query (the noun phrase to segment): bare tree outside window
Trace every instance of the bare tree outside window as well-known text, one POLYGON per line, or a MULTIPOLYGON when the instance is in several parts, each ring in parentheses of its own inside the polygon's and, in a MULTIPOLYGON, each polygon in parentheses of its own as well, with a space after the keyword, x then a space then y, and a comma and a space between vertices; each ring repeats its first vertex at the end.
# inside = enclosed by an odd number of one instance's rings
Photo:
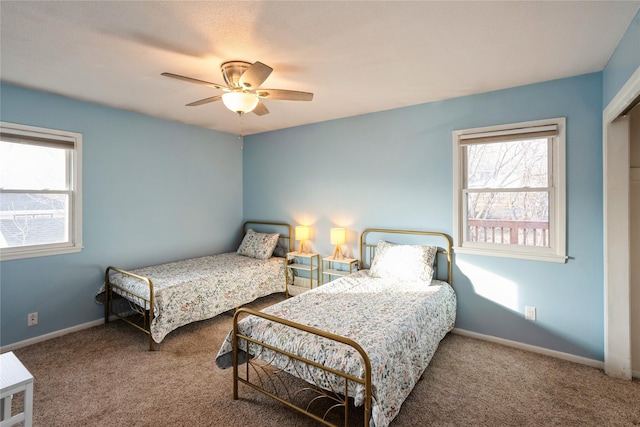
POLYGON ((549 210, 548 138, 540 139, 481 144, 471 144, 466 146, 467 170, 467 211, 468 225, 467 240, 494 243, 544 246, 548 246, 549 210))

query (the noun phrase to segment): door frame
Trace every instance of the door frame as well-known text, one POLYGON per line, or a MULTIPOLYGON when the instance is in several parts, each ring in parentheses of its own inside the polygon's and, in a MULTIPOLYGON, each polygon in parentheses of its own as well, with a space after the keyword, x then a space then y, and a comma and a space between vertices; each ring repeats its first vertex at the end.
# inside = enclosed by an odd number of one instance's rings
POLYGON ((630 149, 628 119, 619 119, 620 114, 640 95, 640 68, 639 66, 622 88, 603 111, 603 228, 604 296, 604 317, 605 332, 604 361, 605 371, 608 375, 625 379, 632 379, 630 317, 630 268, 629 223, 630 149))

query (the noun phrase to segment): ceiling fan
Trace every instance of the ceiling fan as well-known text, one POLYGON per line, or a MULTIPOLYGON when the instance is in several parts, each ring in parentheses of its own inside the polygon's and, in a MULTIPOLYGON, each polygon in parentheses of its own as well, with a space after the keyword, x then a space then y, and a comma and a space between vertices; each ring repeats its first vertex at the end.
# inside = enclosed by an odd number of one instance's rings
POLYGON ((185 106, 197 106, 221 100, 227 108, 241 115, 252 112, 259 116, 268 115, 269 111, 261 99, 300 101, 311 101, 314 93, 279 89, 259 89, 260 85, 267 79, 274 69, 260 62, 251 63, 244 61, 227 61, 220 66, 226 85, 219 84, 166 72, 160 75, 188 82, 206 86, 221 90, 225 93, 190 103, 185 106))

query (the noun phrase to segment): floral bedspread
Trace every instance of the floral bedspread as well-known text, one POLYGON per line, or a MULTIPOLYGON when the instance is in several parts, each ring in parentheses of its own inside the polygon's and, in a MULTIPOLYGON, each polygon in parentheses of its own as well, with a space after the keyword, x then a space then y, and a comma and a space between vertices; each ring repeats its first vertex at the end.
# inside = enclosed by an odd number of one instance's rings
MULTIPOLYGON (((155 342, 160 343, 168 333, 179 327, 193 322, 210 318, 229 310, 243 305, 263 296, 285 291, 285 262, 283 258, 274 257, 264 260, 255 259, 231 252, 221 254, 184 260, 160 265, 131 270, 131 272, 151 279, 154 289, 154 318, 150 326, 152 337, 155 342)), ((149 310, 149 291, 147 283, 111 270, 110 281, 147 299, 130 298, 137 304, 149 310)), ((114 292, 122 294, 115 287, 114 292)))
MULTIPOLYGON (((424 282, 394 282, 388 279, 370 277, 367 270, 363 270, 264 309, 266 313, 350 338, 363 348, 371 361, 373 394, 372 411, 372 423, 377 427, 386 427, 393 419, 432 358, 441 340, 454 326, 456 311, 456 296, 451 286, 445 282, 434 280, 429 285, 424 282)), ((239 323, 240 332, 290 352, 359 377, 363 377, 364 367, 359 353, 346 345, 319 337, 253 316, 248 316, 239 323)), ((321 375, 312 368, 306 370, 294 369, 285 356, 263 351, 259 356, 274 365, 325 389, 344 390, 344 381, 338 377, 321 375)), ((216 358, 217 365, 223 369, 232 365, 232 337, 229 333, 216 358)), ((364 403, 364 387, 349 382, 349 393, 354 397, 356 406, 364 403)), ((250 353, 257 354, 250 347, 250 353)))

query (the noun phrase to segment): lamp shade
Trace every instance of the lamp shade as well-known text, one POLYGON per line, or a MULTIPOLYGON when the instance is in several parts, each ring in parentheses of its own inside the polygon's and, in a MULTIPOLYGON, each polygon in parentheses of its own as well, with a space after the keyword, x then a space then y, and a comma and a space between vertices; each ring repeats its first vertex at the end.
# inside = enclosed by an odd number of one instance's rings
POLYGON ((343 228, 331 228, 330 231, 330 243, 334 245, 341 245, 345 243, 346 241, 346 230, 343 228))
POLYGON ((296 226, 295 229, 295 238, 298 242, 299 241, 309 240, 309 227, 307 226, 296 226))
POLYGON ((239 114, 244 114, 250 112, 257 106, 259 99, 255 94, 243 92, 236 91, 234 92, 228 92, 222 95, 222 100, 225 106, 229 109, 239 114))

